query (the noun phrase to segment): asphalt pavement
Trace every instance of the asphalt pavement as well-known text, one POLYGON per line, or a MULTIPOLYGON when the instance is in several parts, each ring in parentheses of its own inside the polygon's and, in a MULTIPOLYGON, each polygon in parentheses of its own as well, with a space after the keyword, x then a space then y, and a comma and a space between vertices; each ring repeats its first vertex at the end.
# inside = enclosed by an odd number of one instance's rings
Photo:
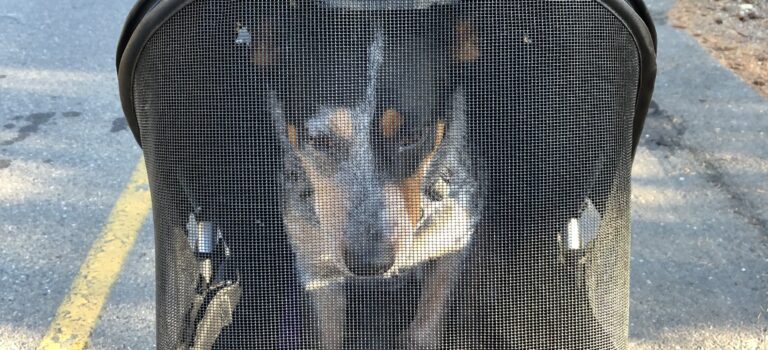
MULTIPOLYGON (((116 43, 123 19, 132 5, 132 1, 99 1, 79 0, 57 1, 24 1, 0 0, 0 285, 4 288, 0 298, 0 349, 34 349, 40 341, 92 244, 97 237, 140 156, 140 150, 124 127, 117 89, 114 59, 116 43)), ((138 284, 134 296, 145 295, 138 284)), ((149 306, 152 302, 151 291, 144 299, 149 306)), ((142 344, 129 344, 132 348, 147 349, 142 344)), ((120 348, 115 342, 106 348, 120 348)), ((146 331, 141 338, 152 338, 146 331)))
MULTIPOLYGON (((659 73, 652 107, 635 164, 633 176, 633 223, 630 336, 632 349, 768 349, 768 134, 768 100, 708 55, 688 33, 667 25, 665 14, 674 0, 647 0, 659 29, 659 73)), ((80 267, 141 155, 122 118, 114 64, 115 46, 123 20, 133 0, 94 1, 78 0, 0 0, 0 287, 0 349, 34 349, 42 339, 80 267)), ((146 349, 154 347, 154 258, 151 222, 146 222, 120 273, 89 342, 88 349, 146 349)))

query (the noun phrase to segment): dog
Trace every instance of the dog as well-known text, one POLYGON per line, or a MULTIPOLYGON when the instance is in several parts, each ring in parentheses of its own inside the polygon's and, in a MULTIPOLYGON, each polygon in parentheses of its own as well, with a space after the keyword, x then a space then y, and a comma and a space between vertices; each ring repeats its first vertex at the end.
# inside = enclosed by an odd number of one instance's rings
POLYGON ((366 26, 364 18, 354 40, 327 39, 340 52, 329 52, 318 49, 326 39, 305 33, 310 39, 302 54, 311 53, 312 58, 288 58, 286 78, 269 95, 269 107, 284 155, 282 210, 284 225, 294 253, 297 273, 312 305, 321 349, 342 349, 344 345, 348 302, 344 287, 359 280, 386 280, 416 271, 422 282, 416 312, 399 342, 407 349, 436 349, 440 347, 446 309, 482 210, 481 179, 466 149, 466 102, 463 89, 450 78, 452 61, 473 57, 472 47, 467 48, 465 28, 459 25, 457 35, 430 34, 430 28, 418 29, 405 23, 409 18, 366 26), (452 50, 445 50, 433 42, 434 36, 459 38, 459 45, 452 50))

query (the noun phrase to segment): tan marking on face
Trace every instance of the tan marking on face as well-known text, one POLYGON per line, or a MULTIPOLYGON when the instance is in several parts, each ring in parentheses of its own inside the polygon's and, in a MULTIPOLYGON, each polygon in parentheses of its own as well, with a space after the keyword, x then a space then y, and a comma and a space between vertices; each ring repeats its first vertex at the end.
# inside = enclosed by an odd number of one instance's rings
POLYGON ((440 120, 437 125, 436 134, 434 145, 434 148, 437 148, 442 143, 445 132, 445 125, 444 121, 440 120))
POLYGON ((322 226, 333 231, 342 232, 341 228, 344 226, 349 209, 349 200, 346 189, 330 177, 324 175, 317 171, 315 162, 311 158, 299 152, 299 159, 312 187, 314 195, 314 206, 321 225, 322 226))
POLYGON ((298 147, 298 139, 296 126, 292 124, 288 124, 287 129, 287 134, 289 142, 294 148, 295 149, 299 148, 298 147))
POLYGON ((439 121, 436 127, 435 142, 435 149, 424 159, 415 173, 411 176, 401 181, 400 187, 405 205, 406 212, 411 223, 412 227, 416 227, 420 219, 421 205, 421 190, 423 178, 431 161, 443 139, 445 130, 445 125, 443 121, 439 121))
POLYGON ((415 176, 410 177, 403 180, 400 185, 400 190, 403 196, 406 212, 412 227, 415 227, 420 218, 421 181, 423 177, 423 170, 420 168, 415 176))
POLYGON ((315 205, 316 213, 322 226, 330 231, 337 232, 342 232, 348 216, 349 206, 349 199, 344 188, 331 180, 322 176, 310 176, 310 180, 314 189, 315 205))
POLYGON ((324 241, 323 254, 327 260, 333 263, 333 265, 344 271, 347 271, 342 254, 344 238, 343 235, 349 212, 351 210, 349 197, 345 188, 332 180, 326 177, 319 175, 313 171, 309 174, 310 181, 314 190, 314 205, 316 214, 319 220, 318 232, 324 237, 316 237, 316 239, 324 241))
POLYGON ((403 123, 403 119, 400 113, 394 109, 387 109, 383 114, 380 120, 380 129, 383 136, 390 138, 394 136, 401 127, 403 123))
POLYGON ((412 222, 410 219, 410 215, 407 211, 407 207, 402 188, 399 184, 386 184, 384 187, 384 193, 385 207, 383 213, 384 224, 387 228, 391 241, 396 243, 396 247, 395 254, 402 252, 403 244, 408 244, 410 237, 414 231, 412 222))
POLYGON ((454 54, 455 58, 460 62, 468 62, 476 60, 479 56, 480 53, 477 44, 477 37, 475 29, 468 21, 461 21, 456 28, 456 35, 457 43, 454 54))
POLYGON ((346 109, 341 108, 336 111, 330 118, 330 123, 331 131, 336 135, 345 140, 350 140, 353 135, 353 123, 349 111, 346 109))
POLYGON ((304 221, 301 213, 293 213, 285 216, 289 231, 289 235, 293 246, 308 255, 300 258, 311 262, 304 265, 313 265, 316 270, 312 271, 312 275, 318 278, 326 278, 333 279, 351 274, 345 266, 342 254, 343 232, 350 208, 349 199, 344 188, 330 178, 324 176, 317 171, 311 159, 299 152, 298 156, 302 167, 306 173, 313 191, 314 205, 315 214, 319 222, 311 221, 304 221))
POLYGON ((341 249, 339 245, 339 237, 328 234, 314 222, 308 219, 301 213, 286 210, 283 218, 290 242, 297 260, 297 266, 305 289, 310 290, 333 281, 338 281, 350 274, 347 270, 340 254, 334 253, 341 249))

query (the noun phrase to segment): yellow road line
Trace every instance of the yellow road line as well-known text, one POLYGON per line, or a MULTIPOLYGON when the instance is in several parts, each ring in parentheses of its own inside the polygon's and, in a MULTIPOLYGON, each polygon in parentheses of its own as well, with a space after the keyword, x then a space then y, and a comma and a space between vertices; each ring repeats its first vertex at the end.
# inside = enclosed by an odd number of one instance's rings
POLYGON ((117 277, 128 253, 132 247, 141 228, 151 208, 146 169, 142 158, 136 167, 129 182, 114 206, 100 237, 94 242, 89 253, 71 287, 69 292, 58 309, 57 313, 37 350, 47 350, 58 349, 77 350, 84 349, 111 288, 117 277))

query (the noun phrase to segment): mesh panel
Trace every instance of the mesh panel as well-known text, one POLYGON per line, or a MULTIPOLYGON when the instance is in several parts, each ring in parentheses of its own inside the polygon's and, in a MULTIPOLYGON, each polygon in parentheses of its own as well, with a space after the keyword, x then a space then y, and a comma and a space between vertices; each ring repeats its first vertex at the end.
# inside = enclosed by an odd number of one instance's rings
POLYGON ((628 327, 630 151, 639 61, 632 36, 611 12, 592 1, 421 1, 412 9, 396 1, 246 1, 198 0, 173 15, 148 41, 139 59, 134 79, 135 103, 151 185, 156 236, 158 349, 407 349, 626 348, 628 327))

